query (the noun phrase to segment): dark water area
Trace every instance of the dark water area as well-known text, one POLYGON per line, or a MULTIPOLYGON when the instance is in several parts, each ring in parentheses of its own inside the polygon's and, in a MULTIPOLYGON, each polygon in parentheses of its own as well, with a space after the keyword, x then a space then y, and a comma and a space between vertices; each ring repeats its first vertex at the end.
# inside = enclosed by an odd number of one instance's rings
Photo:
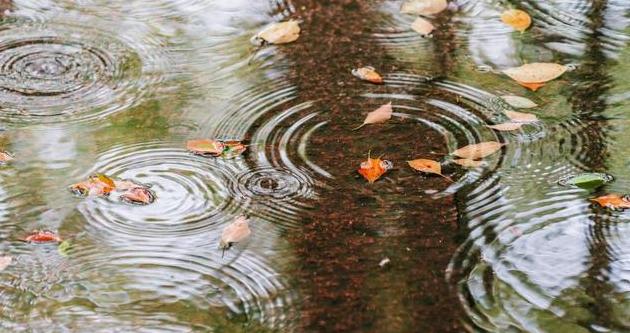
POLYGON ((630 332, 629 211, 604 209, 588 200, 609 193, 630 194, 628 146, 630 2, 623 0, 449 1, 448 9, 429 19, 437 29, 425 38, 409 28, 417 16, 400 13, 402 1, 312 0, 207 1, 203 0, 71 1, 0 1, 0 147, 16 158, 0 168, 0 256, 10 256, 13 262, 0 272, 0 332, 630 332), (76 197, 67 187, 97 173, 148 185, 157 199, 147 206, 122 203, 111 197, 76 197), (499 71, 535 61, 568 65, 569 72, 533 93, 499 71), (186 151, 186 140, 199 138, 244 140, 250 145, 244 155, 233 159, 201 157, 186 151), (267 25, 290 19, 300 20, 301 34, 296 42, 256 49, 249 39, 267 25), (507 144, 480 167, 467 169, 448 161, 449 151, 488 140, 507 144), (252 235, 223 254, 218 245, 223 229, 241 215, 249 216, 252 235), (615 180, 594 191, 561 185, 560 178, 585 172, 612 174, 615 180), (512 132, 496 132, 486 126, 502 122, 505 110, 533 113, 541 120, 512 132), (356 171, 369 154, 393 162, 393 168, 371 185, 356 171), (521 34, 500 21, 500 14, 508 8, 520 8, 532 15, 533 26, 521 34), (72 245, 62 252, 56 244, 33 244, 21 240, 33 230, 52 230, 72 245), (418 158, 440 159, 446 179, 413 171, 406 161, 418 158), (393 119, 354 131, 368 112, 392 102, 393 119), (381 86, 357 80, 350 70, 373 65, 384 77, 381 86), (503 95, 525 96, 539 106, 517 111, 498 97, 503 95))

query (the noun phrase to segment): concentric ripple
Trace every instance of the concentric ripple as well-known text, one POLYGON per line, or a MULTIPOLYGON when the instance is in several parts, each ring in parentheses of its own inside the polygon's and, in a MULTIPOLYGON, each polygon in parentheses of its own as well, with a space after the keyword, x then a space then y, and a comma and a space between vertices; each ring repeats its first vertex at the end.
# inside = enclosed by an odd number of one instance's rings
POLYGON ((145 72, 149 60, 123 39, 118 39, 102 33, 76 33, 81 27, 53 25, 55 26, 10 27, 3 29, 0 34, 0 120, 11 122, 54 122, 70 120, 74 121, 97 118, 127 108, 136 104, 153 78, 145 72))

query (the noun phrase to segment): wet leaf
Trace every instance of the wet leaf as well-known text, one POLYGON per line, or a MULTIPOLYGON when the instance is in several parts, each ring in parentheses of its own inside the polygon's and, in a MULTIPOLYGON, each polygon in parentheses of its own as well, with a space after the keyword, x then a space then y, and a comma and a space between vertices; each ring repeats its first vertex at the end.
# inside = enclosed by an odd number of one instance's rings
POLYGON ((70 186, 71 191, 79 195, 86 196, 106 196, 110 194, 114 189, 115 185, 114 181, 110 178, 101 174, 97 174, 99 175, 91 176, 88 180, 81 182, 77 183, 70 186))
POLYGON ((393 109, 390 101, 388 104, 385 104, 373 111, 369 112, 364 121, 361 125, 352 130, 357 130, 368 124, 372 124, 383 123, 390 119, 392 115, 393 109))
POLYGON ((446 0, 406 0, 401 7, 401 13, 407 14, 422 15, 433 15, 441 12, 447 8, 448 4, 446 0))
POLYGON ((435 28, 433 24, 424 18, 419 17, 414 20, 411 26, 412 29, 417 32, 421 35, 425 36, 430 34, 435 28))
POLYGON ((2 271, 6 269, 12 262, 12 257, 8 256, 0 256, 0 271, 2 271))
POLYGON ((618 194, 609 194, 607 195, 601 196, 590 200, 597 203, 601 206, 605 208, 618 209, 623 209, 630 208, 630 199, 626 196, 622 196, 618 194))
POLYGON ((300 31, 299 22, 295 20, 289 20, 289 21, 274 23, 266 27, 254 36, 253 41, 255 45, 264 45, 265 43, 272 44, 283 44, 292 42, 298 39, 300 35, 300 31))
POLYGON ((585 189, 595 189, 615 179, 612 176, 604 173, 583 173, 578 175, 571 175, 563 178, 558 181, 559 184, 565 186, 569 185, 579 187, 585 189))
POLYGON ((237 157, 241 155, 246 151, 247 147, 247 146, 241 143, 241 141, 227 141, 225 142, 224 143, 224 149, 221 155, 223 157, 229 159, 237 157))
POLYGON ((535 114, 524 113, 520 112, 512 111, 505 111, 506 116, 513 122, 524 123, 529 123, 536 122, 539 120, 535 114))
POLYGON ((146 187, 145 185, 139 184, 133 181, 129 180, 114 180, 115 188, 117 190, 121 191, 125 191, 133 188, 142 187, 146 187))
POLYGON ((507 122, 509 123, 505 123, 493 125, 488 125, 486 126, 490 128, 499 131, 514 131, 519 129, 522 127, 523 123, 517 123, 507 122))
POLYGON ((476 168, 484 166, 487 163, 484 161, 478 161, 470 159, 454 159, 453 162, 463 167, 468 168, 476 168))
POLYGON ((379 73, 375 71, 374 67, 368 66, 352 70, 352 75, 362 80, 377 84, 381 84, 383 83, 383 79, 379 73))
POLYGON ((538 106, 536 103, 524 97, 517 96, 511 95, 503 95, 505 96, 501 96, 501 97, 506 103, 515 108, 534 108, 538 106))
POLYGON ((62 240, 58 235, 51 231, 50 231, 44 230, 46 231, 35 231, 30 234, 26 237, 25 236, 24 241, 34 243, 40 243, 57 242, 61 242, 62 240))
POLYGON ((59 254, 63 256, 68 256, 70 249, 71 251, 72 245, 68 240, 65 240, 59 244, 57 249, 59 254))
POLYGON ((225 250, 229 249, 233 244, 240 242, 246 239, 251 233, 249 226, 249 222, 245 216, 239 216, 232 223, 225 227, 222 233, 220 240, 220 249, 225 250))
POLYGON ((428 159, 417 159, 408 161, 409 166, 416 170, 426 173, 435 174, 440 176, 451 181, 449 177, 443 175, 441 171, 441 164, 436 161, 428 159))
POLYGON ((122 195, 121 193, 120 199, 125 202, 138 205, 145 205, 153 203, 155 199, 155 196, 152 191, 145 187, 137 187, 131 188, 126 190, 122 195))
POLYGON ((500 150, 505 144, 493 141, 492 141, 469 145, 456 150, 451 154, 465 159, 469 159, 473 160, 480 159, 493 154, 500 150))
POLYGON ((503 73, 521 84, 539 84, 547 82, 559 77, 567 70, 567 67, 563 65, 552 63, 529 63, 531 64, 526 64, 519 67, 510 68, 502 71, 503 73))
POLYGON ((530 15, 526 12, 522 10, 514 9, 504 11, 501 15, 501 20, 506 24, 523 33, 531 24, 531 19, 530 15))
POLYGON ((2 164, 7 163, 14 160, 14 157, 8 152, 4 151, 0 151, 0 164, 2 164))
POLYGON ((187 150, 195 154, 200 155, 207 155, 218 156, 222 154, 225 148, 224 143, 218 140, 202 139, 192 140, 187 141, 187 150))
POLYGON ((385 160, 381 160, 380 158, 372 159, 368 153, 368 158, 366 161, 362 162, 358 171, 369 183, 374 183, 378 179, 390 169, 392 168, 392 162, 385 160))
POLYGON ((546 83, 526 83, 518 81, 515 81, 522 86, 535 92, 536 91, 544 86, 545 86, 546 83))

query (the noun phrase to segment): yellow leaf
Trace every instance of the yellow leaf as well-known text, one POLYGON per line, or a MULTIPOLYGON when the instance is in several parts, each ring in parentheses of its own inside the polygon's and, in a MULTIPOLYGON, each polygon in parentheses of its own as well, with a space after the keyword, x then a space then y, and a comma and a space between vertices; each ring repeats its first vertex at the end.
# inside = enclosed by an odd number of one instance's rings
POLYGON ((295 20, 288 20, 290 21, 281 22, 272 24, 260 31, 254 38, 255 41, 259 41, 259 44, 267 43, 272 44, 283 44, 292 42, 298 39, 300 34, 301 30, 299 26, 299 22, 295 20))
POLYGON ((495 130, 502 131, 512 131, 517 130, 521 128, 523 124, 521 123, 501 123, 503 124, 490 125, 486 126, 488 127, 495 130))
POLYGON ((422 15, 433 15, 441 12, 447 8, 448 4, 446 0, 406 0, 401 7, 401 13, 407 14, 422 15))
POLYGON ((411 27, 413 30, 424 36, 429 35, 435 28, 432 23, 425 19, 420 17, 419 17, 412 23, 411 27))
POLYGON ((226 250, 230 248, 234 243, 240 242, 246 239, 251 233, 251 232, 247 218, 243 216, 239 216, 232 223, 225 227, 222 233, 220 240, 220 249, 226 250))
MULTIPOLYGON (((533 63, 503 70, 503 73, 521 84, 543 84, 560 76, 567 70, 567 67, 563 65, 552 63, 533 63)), ((531 88, 529 89, 536 90, 531 88)))
POLYGON ((377 84, 382 84, 383 80, 381 76, 378 72, 376 72, 375 68, 370 66, 365 66, 367 67, 363 67, 356 69, 352 69, 352 74, 356 77, 362 80, 377 84))
POLYGON ((523 33, 531 24, 531 19, 530 15, 526 12, 521 10, 515 9, 511 9, 503 12, 501 16, 501 20, 506 24, 523 33))
POLYGON ((359 129, 365 125, 370 124, 383 123, 390 119, 391 119, 393 109, 392 108, 391 102, 388 103, 381 106, 377 109, 371 112, 369 112, 364 121, 361 125, 354 129, 355 130, 359 129))
POLYGON ((535 114, 524 113, 520 112, 512 111, 505 111, 506 116, 511 120, 514 122, 525 123, 529 123, 536 122, 539 120, 535 114))
POLYGON ((469 159, 473 160, 480 159, 493 154, 500 150, 504 144, 498 142, 492 141, 487 142, 483 142, 478 144, 474 144, 463 147, 456 150, 451 154, 465 159, 469 159))

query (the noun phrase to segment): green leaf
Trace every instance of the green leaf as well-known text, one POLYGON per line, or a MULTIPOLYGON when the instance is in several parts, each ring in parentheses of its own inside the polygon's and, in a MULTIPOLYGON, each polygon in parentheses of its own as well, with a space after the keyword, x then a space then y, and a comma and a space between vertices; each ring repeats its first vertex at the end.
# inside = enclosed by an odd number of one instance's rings
POLYGON ((63 256, 68 256, 69 252, 72 248, 72 244, 68 241, 67 240, 62 242, 58 245, 58 253, 63 256))
POLYGON ((569 176, 559 180, 559 184, 565 186, 567 185, 574 186, 586 189, 594 189, 599 187, 607 183, 612 181, 614 178, 610 175, 603 173, 584 173, 582 174, 569 176))

